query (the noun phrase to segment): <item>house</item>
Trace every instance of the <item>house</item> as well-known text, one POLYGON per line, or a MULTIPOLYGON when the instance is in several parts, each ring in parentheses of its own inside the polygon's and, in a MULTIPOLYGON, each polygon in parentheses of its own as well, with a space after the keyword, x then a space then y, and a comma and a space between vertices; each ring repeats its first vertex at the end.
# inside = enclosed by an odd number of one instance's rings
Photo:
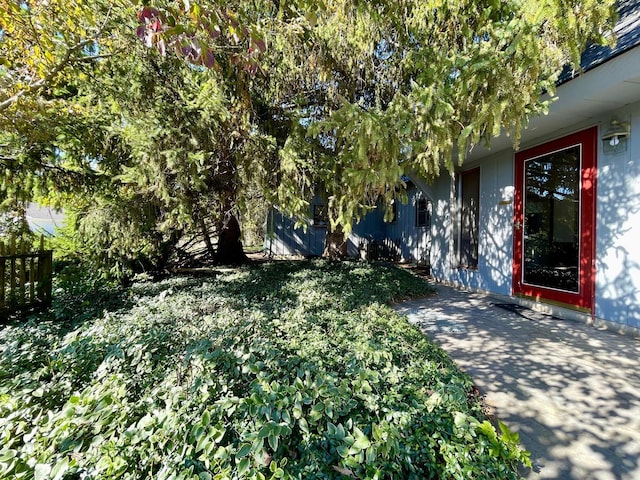
MULTIPOLYGON (((620 18, 616 27, 618 42, 614 48, 590 47, 583 55, 581 72, 563 71, 549 115, 532 119, 521 140, 520 150, 514 151, 509 137, 494 138, 490 149, 475 148, 455 176, 443 175, 429 185, 415 177, 408 188, 409 204, 397 206, 397 221, 385 226, 378 211, 364 219, 349 238, 349 253, 355 255, 368 239, 389 244, 398 250, 398 258, 429 263, 433 277, 442 282, 491 293, 563 317, 578 319, 633 333, 640 333, 640 0, 619 1, 620 18), (418 213, 424 206, 425 214, 418 213)), ((291 223, 275 211, 269 228, 273 234, 265 246, 274 253, 320 254, 324 235, 320 222, 305 232, 293 229, 291 223)))
MULTIPOLYGON (((407 179, 406 193, 408 200, 406 204, 399 201, 392 203, 392 220, 384 221, 385 209, 381 206, 364 216, 360 222, 353 225, 353 230, 347 238, 347 256, 365 259, 383 259, 395 261, 404 261, 428 264, 430 255, 432 200, 412 182, 407 179)), ((315 257, 323 254, 328 219, 325 205, 320 197, 315 197, 311 204, 310 225, 305 229, 295 227, 295 222, 275 209, 270 212, 267 221, 267 233, 265 241, 265 250, 272 255, 284 256, 291 255, 315 257)))

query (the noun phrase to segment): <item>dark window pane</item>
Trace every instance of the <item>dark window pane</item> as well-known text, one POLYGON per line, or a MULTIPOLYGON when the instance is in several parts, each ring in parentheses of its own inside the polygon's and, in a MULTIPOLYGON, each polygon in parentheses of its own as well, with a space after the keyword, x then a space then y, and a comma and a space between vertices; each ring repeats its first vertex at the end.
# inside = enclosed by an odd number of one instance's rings
POLYGON ((416 200, 416 227, 430 227, 431 219, 430 207, 429 202, 426 198, 421 197, 416 200))
POLYGON ((327 206, 325 205, 313 205, 313 226, 318 227, 326 227, 329 222, 327 206))
POLYGON ((580 146, 576 146, 534 159, 525 161, 525 194, 523 252, 523 281, 527 284, 573 292, 579 292, 579 241, 580 183, 580 146))
POLYGON ((478 242, 479 220, 479 197, 480 171, 477 169, 468 172, 464 172, 461 177, 461 202, 460 225, 460 262, 461 266, 475 268, 478 264, 478 242))

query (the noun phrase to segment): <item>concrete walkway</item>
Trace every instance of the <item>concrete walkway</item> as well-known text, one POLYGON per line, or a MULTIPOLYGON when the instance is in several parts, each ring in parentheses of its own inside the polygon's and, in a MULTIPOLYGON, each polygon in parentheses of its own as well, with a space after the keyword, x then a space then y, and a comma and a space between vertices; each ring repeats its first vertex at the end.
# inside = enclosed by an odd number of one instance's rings
POLYGON ((640 340, 593 328, 577 322, 562 320, 526 309, 489 296, 438 286, 438 296, 402 303, 397 308, 445 350, 472 377, 499 419, 519 433, 523 447, 531 452, 534 470, 522 472, 526 479, 574 479, 579 480, 640 479, 640 340))

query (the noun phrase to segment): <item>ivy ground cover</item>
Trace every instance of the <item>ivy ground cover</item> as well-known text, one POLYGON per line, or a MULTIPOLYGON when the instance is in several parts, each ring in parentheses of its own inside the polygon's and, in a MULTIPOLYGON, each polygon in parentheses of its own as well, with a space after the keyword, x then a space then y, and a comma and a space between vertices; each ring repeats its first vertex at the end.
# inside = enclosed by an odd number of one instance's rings
POLYGON ((387 305, 397 299, 429 293, 429 285, 405 271, 389 266, 319 262, 271 263, 205 276, 173 278, 156 282, 138 281, 124 293, 101 289, 94 283, 73 282, 75 292, 57 291, 60 303, 52 313, 0 327, 0 479, 237 479, 293 478, 500 479, 517 478, 516 467, 528 457, 517 448, 517 437, 504 428, 498 433, 484 417, 478 400, 471 393, 471 382, 442 351, 387 305))

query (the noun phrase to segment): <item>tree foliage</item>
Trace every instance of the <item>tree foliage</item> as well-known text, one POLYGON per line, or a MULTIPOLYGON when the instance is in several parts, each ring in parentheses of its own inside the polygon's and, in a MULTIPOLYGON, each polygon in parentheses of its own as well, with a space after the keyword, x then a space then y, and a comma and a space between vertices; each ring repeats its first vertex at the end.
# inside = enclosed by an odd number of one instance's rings
POLYGON ((135 9, 121 1, 108 2, 60 1, 22 1, 0 0, 0 209, 11 216, 24 219, 26 201, 52 190, 81 191, 89 193, 96 182, 86 159, 97 156, 87 149, 96 146, 86 113, 79 106, 67 101, 77 93, 78 84, 85 79, 92 65, 105 60, 125 50, 127 42, 115 33, 119 25, 125 25, 135 9), (84 155, 76 155, 81 149, 84 155))
POLYGON ((1 1, 0 12, 2 65, 0 69, 0 122, 3 202, 16 204, 36 194, 65 202, 94 221, 86 224, 85 232, 94 231, 95 246, 133 262, 142 257, 164 258, 164 246, 174 244, 186 228, 199 229, 212 218, 220 231, 234 222, 237 206, 252 200, 247 195, 256 185, 288 214, 301 220, 309 215, 309 200, 319 192, 327 197, 332 230, 348 232, 353 222, 382 199, 388 205, 402 186, 402 175, 410 173, 433 179, 443 167, 453 170, 456 157, 461 162, 469 150, 505 131, 517 142, 527 119, 547 110, 540 93, 553 91, 557 73, 565 62, 575 63, 587 42, 600 41, 611 26, 614 1, 543 0, 523 2, 344 0, 318 2, 309 0, 236 2, 151 0, 142 6, 132 0, 20 2, 1 1))
MULTIPOLYGON (((0 114, 4 144, 2 160, 4 164, 3 189, 6 206, 23 204, 34 196, 45 201, 64 205, 77 228, 73 234, 79 241, 77 247, 99 264, 114 267, 114 274, 133 269, 162 268, 181 241, 196 231, 219 261, 229 261, 229 251, 215 251, 210 236, 222 232, 238 212, 237 206, 248 202, 244 191, 254 191, 265 172, 263 166, 272 155, 271 140, 253 127, 247 91, 242 78, 224 77, 235 75, 233 65, 218 63, 225 71, 204 71, 173 57, 163 57, 145 49, 135 39, 135 10, 125 2, 110 5, 104 29, 113 32, 108 39, 95 37, 91 54, 65 63, 69 75, 59 75, 39 91, 25 90, 0 114), (115 43, 128 48, 113 49, 115 43), (250 161, 260 155, 260 162, 250 161)), ((29 24, 44 21, 39 9, 19 8, 17 13, 29 16, 29 24)), ((23 48, 14 43, 5 44, 4 48, 23 48)), ((56 26, 63 31, 69 26, 64 22, 56 26)), ((14 68, 5 70, 7 77, 14 75, 14 68)))
POLYGON ((96 0, 92 1, 72 0, 25 1, 1 0, 0 5, 0 28, 2 32, 0 39, 0 86, 2 90, 0 97, 0 111, 8 109, 24 96, 36 100, 39 93, 61 82, 64 78, 77 73, 74 68, 80 64, 108 57, 123 47, 120 37, 114 34, 120 22, 129 15, 123 7, 128 4, 130 9, 133 5, 123 0, 109 1, 96 0))
MULTIPOLYGON (((461 163, 470 149, 504 132, 512 136, 516 147, 522 130, 531 116, 546 112, 547 104, 539 99, 545 90, 553 94, 555 78, 566 62, 578 65, 580 54, 588 42, 604 42, 614 17, 613 2, 552 0, 503 2, 491 0, 374 1, 342 0, 327 2, 300 0, 289 2, 256 1, 251 9, 242 1, 230 18, 220 14, 221 2, 183 2, 182 9, 161 9, 167 2, 154 2, 166 19, 167 28, 160 26, 154 33, 156 39, 170 38, 175 46, 192 41, 198 51, 238 57, 237 45, 244 45, 252 53, 255 38, 264 39, 265 49, 259 51, 255 83, 269 95, 270 104, 290 111, 301 127, 292 129, 280 154, 283 165, 277 200, 291 215, 308 216, 308 200, 318 186, 330 199, 332 226, 340 225, 346 229, 382 195, 388 201, 395 195, 403 174, 411 172, 429 179, 439 174, 442 165, 453 170, 455 157, 461 163)), ((188 50, 177 50, 189 60, 188 50)))
POLYGON ((230 85, 219 81, 214 74, 205 74, 174 58, 164 58, 152 54, 120 56, 117 62, 106 62, 97 68, 95 80, 87 81, 74 101, 83 105, 93 120, 94 135, 107 152, 119 152, 117 158, 103 155, 91 156, 92 174, 104 181, 90 196, 74 194, 77 203, 79 234, 91 243, 90 251, 101 252, 101 264, 117 263, 132 269, 162 269, 179 244, 196 233, 205 244, 209 255, 223 262, 236 261, 221 246, 222 232, 228 232, 244 192, 262 177, 261 167, 269 156, 270 139, 251 129, 251 122, 236 95, 243 93, 224 91, 230 85), (263 161, 251 162, 259 155, 263 161), (216 235, 218 239, 217 252, 214 246, 216 235))

